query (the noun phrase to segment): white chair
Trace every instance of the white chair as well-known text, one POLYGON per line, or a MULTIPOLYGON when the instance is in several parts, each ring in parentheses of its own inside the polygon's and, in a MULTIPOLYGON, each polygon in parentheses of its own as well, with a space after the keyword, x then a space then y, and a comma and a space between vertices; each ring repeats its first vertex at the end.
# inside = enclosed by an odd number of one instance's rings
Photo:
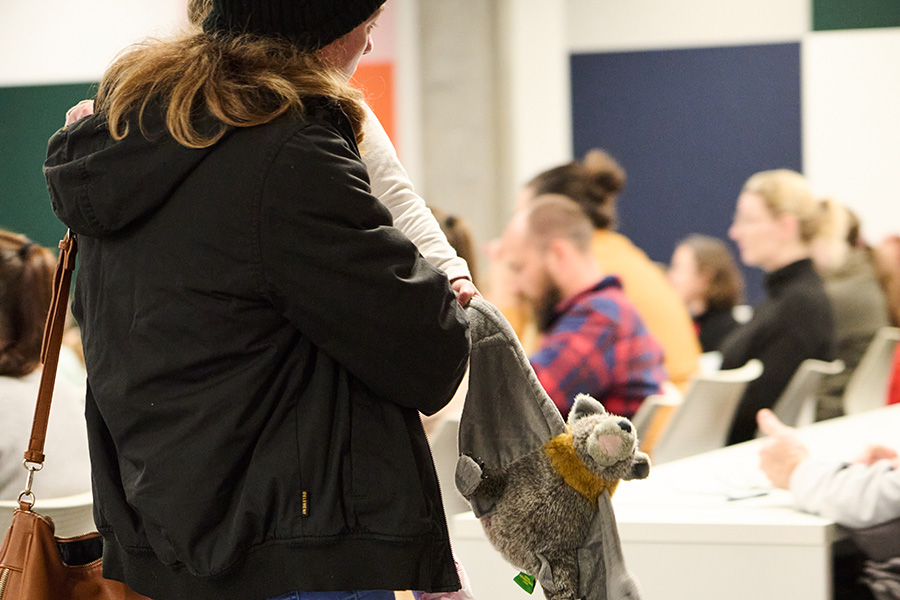
POLYGON ((664 394, 655 394, 645 398, 636 412, 630 419, 635 430, 638 440, 644 440, 650 427, 664 400, 664 394))
POLYGON ((701 354, 699 358, 697 373, 703 375, 713 373, 720 370, 723 359, 723 354, 719 351, 709 351, 701 354))
POLYGON ((445 512, 448 516, 469 511, 471 508, 468 503, 457 490, 455 483, 455 472, 459 455, 458 450, 459 415, 445 417, 438 426, 437 430, 430 440, 432 454, 444 504, 445 512))
POLYGON ((630 419, 635 430, 642 449, 646 451, 652 446, 646 445, 654 441, 648 437, 659 427, 657 420, 667 420, 667 412, 672 411, 681 404, 683 398, 679 389, 672 382, 665 381, 662 385, 661 393, 649 396, 643 401, 638 409, 630 419))
MULTIPOLYGON (((55 527, 55 536, 60 537, 75 537, 97 530, 93 520, 92 497, 91 491, 70 496, 47 499, 38 498, 33 507, 34 511, 52 519, 55 527)), ((14 511, 18 506, 18 501, 0 501, 0 531, 5 533, 11 523, 14 511)))
POLYGON ((885 405, 890 377, 893 355, 900 340, 900 328, 892 327, 885 327, 878 330, 848 382, 845 391, 843 401, 845 414, 855 414, 882 407, 885 405))
POLYGON ((773 405, 772 410, 781 421, 787 425, 794 427, 801 427, 815 422, 817 396, 823 376, 837 374, 843 371, 845 367, 843 361, 839 360, 828 362, 815 359, 806 359, 799 365, 785 389, 773 405))
POLYGON ((653 463, 658 464, 724 447, 736 408, 748 383, 759 377, 764 369, 761 361, 753 359, 740 368, 697 376, 692 379, 682 401, 656 443, 652 452, 653 463))

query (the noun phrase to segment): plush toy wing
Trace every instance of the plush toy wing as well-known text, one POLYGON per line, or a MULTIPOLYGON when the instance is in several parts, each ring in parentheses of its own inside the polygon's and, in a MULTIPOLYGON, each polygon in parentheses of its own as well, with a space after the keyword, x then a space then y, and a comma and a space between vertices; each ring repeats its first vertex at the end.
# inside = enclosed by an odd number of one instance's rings
MULTIPOLYGON (((555 406, 540 384, 514 331, 500 312, 488 302, 476 297, 472 299, 467 310, 472 343, 469 372, 469 389, 459 426, 459 457, 456 473, 456 486, 470 504, 476 516, 480 518, 495 512, 494 501, 479 494, 477 489, 483 468, 502 468, 568 430, 555 406)), ((578 549, 579 591, 584 600, 640 600, 638 585, 625 566, 613 510, 608 492, 603 492, 598 499, 599 508, 583 546, 578 549)), ((544 589, 554 589, 553 575, 542 571, 538 578, 544 589)))
POLYGON ((513 329, 498 309, 483 299, 474 297, 467 308, 472 345, 470 358, 468 395, 460 418, 458 443, 460 458, 457 468, 457 486, 470 503, 477 517, 491 512, 493 503, 470 493, 480 480, 481 468, 501 468, 541 446, 554 437, 566 431, 565 422, 538 380, 513 329))

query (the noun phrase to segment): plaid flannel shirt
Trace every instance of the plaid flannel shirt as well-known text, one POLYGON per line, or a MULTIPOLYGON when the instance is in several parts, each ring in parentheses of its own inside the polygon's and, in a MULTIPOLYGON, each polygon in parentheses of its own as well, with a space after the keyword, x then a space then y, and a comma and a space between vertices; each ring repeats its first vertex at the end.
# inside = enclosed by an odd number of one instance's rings
POLYGON ((566 417, 577 393, 586 393, 601 401, 610 413, 631 418, 646 397, 659 392, 661 384, 667 377, 663 367, 663 352, 661 346, 649 333, 634 307, 626 297, 617 278, 610 275, 593 287, 559 304, 549 332, 544 338, 539 349, 530 359, 541 383, 562 414, 566 417))

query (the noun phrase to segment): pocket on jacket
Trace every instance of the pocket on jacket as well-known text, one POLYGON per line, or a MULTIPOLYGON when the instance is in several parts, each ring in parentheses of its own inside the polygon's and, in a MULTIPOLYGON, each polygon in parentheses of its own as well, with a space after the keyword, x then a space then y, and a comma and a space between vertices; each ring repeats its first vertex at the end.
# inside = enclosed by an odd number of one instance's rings
POLYGON ((440 497, 434 481, 429 484, 433 470, 423 431, 420 440, 413 439, 417 432, 410 430, 404 407, 367 396, 360 398, 358 394, 352 403, 351 458, 352 505, 360 526, 368 532, 392 536, 408 536, 421 535, 430 531, 435 508, 434 501, 440 497))

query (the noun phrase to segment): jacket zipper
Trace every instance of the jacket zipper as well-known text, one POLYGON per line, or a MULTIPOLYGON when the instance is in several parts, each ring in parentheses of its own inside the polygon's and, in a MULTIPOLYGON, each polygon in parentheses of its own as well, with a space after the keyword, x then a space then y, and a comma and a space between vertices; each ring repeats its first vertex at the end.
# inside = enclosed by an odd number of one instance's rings
POLYGON ((3 598, 8 581, 10 574, 10 568, 3 568, 0 572, 0 600, 3 598))

